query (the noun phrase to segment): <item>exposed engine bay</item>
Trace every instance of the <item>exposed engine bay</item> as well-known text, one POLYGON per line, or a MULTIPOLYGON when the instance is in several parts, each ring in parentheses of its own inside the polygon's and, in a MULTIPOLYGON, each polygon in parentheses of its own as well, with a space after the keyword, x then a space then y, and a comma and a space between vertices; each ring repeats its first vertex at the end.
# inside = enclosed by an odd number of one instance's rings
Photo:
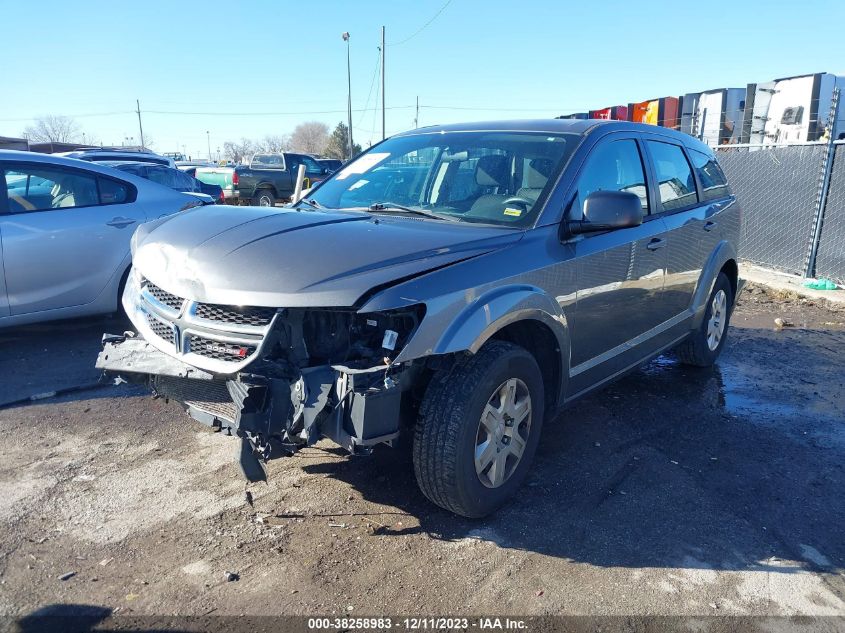
POLYGON ((181 402, 191 417, 222 432, 242 438, 241 465, 248 480, 267 479, 261 462, 286 455, 326 437, 353 453, 368 452, 378 443, 391 443, 399 434, 404 396, 423 364, 393 362, 424 316, 424 305, 364 315, 351 309, 271 309, 266 326, 258 318, 262 309, 187 303, 183 300, 171 301, 176 316, 168 323, 162 319, 167 310, 156 311, 169 297, 154 294, 155 287, 142 278, 136 293, 137 312, 130 316, 140 331, 105 336, 97 367, 149 385, 157 396, 181 402), (227 336, 214 341, 212 328, 198 334, 192 319, 203 325, 214 328, 213 318, 225 319, 229 330, 240 333, 260 326, 262 334, 254 345, 242 344, 227 336), (231 374, 219 372, 219 367, 227 362, 239 368, 231 374), (151 285, 155 298, 144 304, 151 285), (173 340, 176 352, 169 352, 173 340))

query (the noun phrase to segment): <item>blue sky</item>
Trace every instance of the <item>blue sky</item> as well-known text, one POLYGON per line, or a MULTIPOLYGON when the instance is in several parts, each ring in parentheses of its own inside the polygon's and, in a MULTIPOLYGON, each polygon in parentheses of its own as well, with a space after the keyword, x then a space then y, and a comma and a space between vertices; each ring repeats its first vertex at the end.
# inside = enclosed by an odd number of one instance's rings
POLYGON ((550 0, 452 0, 428 26, 419 31, 444 5, 446 0, 322 0, 311 3, 282 0, 126 1, 0 0, 3 34, 0 43, 2 94, 0 101, 0 135, 18 136, 32 117, 48 114, 74 116, 86 132, 108 145, 138 134, 134 100, 140 98, 145 128, 160 152, 186 149, 190 154, 206 153, 206 129, 210 132, 213 151, 227 140, 288 133, 301 121, 320 120, 332 126, 347 117, 346 49, 340 33, 351 33, 353 109, 367 112, 352 112, 355 138, 364 145, 381 137, 381 114, 373 111, 377 85, 366 102, 376 67, 381 25, 387 27, 387 134, 413 127, 415 98, 420 96, 420 125, 468 120, 551 117, 568 112, 721 87, 744 87, 748 82, 821 71, 845 74, 845 3, 836 0, 652 2, 616 1, 570 3, 550 0))

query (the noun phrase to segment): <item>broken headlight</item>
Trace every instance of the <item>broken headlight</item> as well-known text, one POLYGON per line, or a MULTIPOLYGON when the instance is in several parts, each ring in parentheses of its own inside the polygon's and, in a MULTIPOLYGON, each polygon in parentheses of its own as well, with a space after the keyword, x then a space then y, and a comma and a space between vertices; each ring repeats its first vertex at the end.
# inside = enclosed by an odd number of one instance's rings
POLYGON ((392 359, 396 357, 416 330, 425 313, 425 305, 419 304, 404 308, 371 313, 360 313, 352 310, 328 309, 308 309, 300 312, 302 338, 309 365, 344 364, 363 361, 373 364, 382 364, 385 358, 392 359))

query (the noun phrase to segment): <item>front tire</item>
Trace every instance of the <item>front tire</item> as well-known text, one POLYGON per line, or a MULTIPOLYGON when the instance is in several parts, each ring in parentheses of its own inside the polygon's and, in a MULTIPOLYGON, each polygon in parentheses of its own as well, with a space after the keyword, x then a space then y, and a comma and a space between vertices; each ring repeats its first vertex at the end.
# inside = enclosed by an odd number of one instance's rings
POLYGON ((266 206, 273 207, 275 204, 275 197, 272 191, 267 189, 261 189, 256 192, 255 201, 255 206, 266 206))
POLYGON ((733 290, 729 279, 724 273, 720 273, 717 278, 708 300, 704 318, 701 325, 691 334, 689 338, 676 348, 677 356, 683 364, 699 367, 708 367, 714 364, 723 349, 727 336, 730 318, 733 307, 733 290))
POLYGON ((413 441, 413 460, 417 482, 424 495, 440 507, 469 518, 483 517, 498 509, 512 496, 524 480, 537 448, 544 414, 544 389, 542 375, 534 357, 524 348, 505 341, 489 341, 476 354, 459 359, 451 368, 434 374, 424 397, 413 441))

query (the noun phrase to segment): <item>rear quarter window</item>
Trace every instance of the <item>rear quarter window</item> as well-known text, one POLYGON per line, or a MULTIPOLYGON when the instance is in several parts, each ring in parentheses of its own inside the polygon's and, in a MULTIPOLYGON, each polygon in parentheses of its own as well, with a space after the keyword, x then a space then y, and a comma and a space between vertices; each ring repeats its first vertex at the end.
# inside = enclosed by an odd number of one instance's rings
POLYGON ((105 178, 98 178, 99 194, 100 205, 120 204, 135 202, 136 194, 135 188, 128 184, 105 178))
POLYGON ((730 189, 723 171, 714 158, 696 150, 690 150, 689 153, 697 176, 701 187, 701 197, 703 201, 711 200, 725 197, 730 195, 730 189))

